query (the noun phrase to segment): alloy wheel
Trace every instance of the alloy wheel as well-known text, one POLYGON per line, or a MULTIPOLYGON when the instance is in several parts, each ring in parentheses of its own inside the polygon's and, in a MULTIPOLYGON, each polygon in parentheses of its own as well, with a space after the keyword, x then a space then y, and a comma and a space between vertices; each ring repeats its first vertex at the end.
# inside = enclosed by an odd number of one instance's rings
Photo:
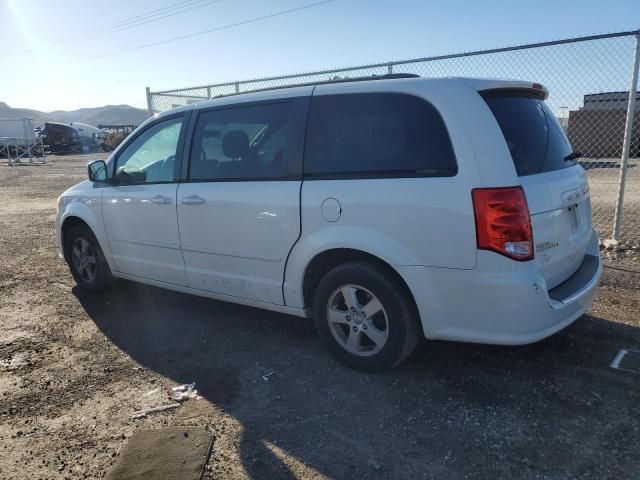
POLYGON ((380 300, 369 290, 359 285, 349 284, 336 289, 330 296, 327 306, 327 321, 332 335, 342 348, 352 354, 360 356, 370 356, 379 352, 387 342, 389 329, 389 324, 386 312, 380 300))
POLYGON ((90 243, 85 238, 77 238, 72 245, 72 263, 76 272, 84 282, 89 284, 95 282, 97 271, 97 262, 95 253, 90 243))

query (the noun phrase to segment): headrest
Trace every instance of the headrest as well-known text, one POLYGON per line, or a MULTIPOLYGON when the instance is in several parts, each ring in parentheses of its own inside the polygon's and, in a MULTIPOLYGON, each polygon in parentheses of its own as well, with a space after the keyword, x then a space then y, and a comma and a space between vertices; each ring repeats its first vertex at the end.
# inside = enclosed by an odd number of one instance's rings
POLYGON ((228 157, 233 158, 244 157, 249 151, 249 138, 245 131, 239 130, 233 130, 228 132, 223 136, 222 140, 223 154, 228 157))

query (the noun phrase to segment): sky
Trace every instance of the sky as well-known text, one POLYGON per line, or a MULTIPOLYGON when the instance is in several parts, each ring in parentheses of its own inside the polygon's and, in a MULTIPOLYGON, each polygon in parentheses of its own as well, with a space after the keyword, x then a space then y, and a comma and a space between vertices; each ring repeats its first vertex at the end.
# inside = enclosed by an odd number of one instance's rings
POLYGON ((0 0, 0 99, 11 106, 48 111, 115 104, 127 104, 146 109, 145 87, 159 90, 340 67, 504 46, 640 28, 640 18, 637 0, 538 1, 533 2, 436 0, 329 0, 234 0, 45 0, 0 0), (188 36, 205 30, 215 30, 201 35, 188 36))

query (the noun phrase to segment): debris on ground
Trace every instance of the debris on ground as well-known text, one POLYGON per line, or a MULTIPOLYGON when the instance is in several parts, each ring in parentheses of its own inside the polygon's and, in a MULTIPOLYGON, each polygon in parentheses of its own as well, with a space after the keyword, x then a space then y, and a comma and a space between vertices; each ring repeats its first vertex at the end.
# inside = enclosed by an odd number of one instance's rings
POLYGON ((143 397, 147 397, 155 394, 159 392, 160 391, 160 387, 158 387, 154 389, 149 391, 144 394, 143 393, 143 397))
POLYGON ((618 352, 609 366, 611 368, 631 373, 640 373, 640 350, 630 348, 626 348, 618 351, 618 352))
POLYGON ((267 382, 269 381, 269 377, 275 374, 277 372, 273 371, 268 373, 267 373, 262 376, 262 380, 265 382, 267 382))
POLYGON ((198 394, 198 392, 195 388, 196 384, 194 382, 190 384, 187 384, 172 388, 172 396, 173 400, 180 402, 185 401, 189 399, 199 400, 201 398, 198 394))
POLYGON ((150 408, 134 412, 132 416, 133 419, 137 419, 145 417, 147 414, 152 413, 159 412, 179 407, 182 404, 178 403, 170 404, 150 408))

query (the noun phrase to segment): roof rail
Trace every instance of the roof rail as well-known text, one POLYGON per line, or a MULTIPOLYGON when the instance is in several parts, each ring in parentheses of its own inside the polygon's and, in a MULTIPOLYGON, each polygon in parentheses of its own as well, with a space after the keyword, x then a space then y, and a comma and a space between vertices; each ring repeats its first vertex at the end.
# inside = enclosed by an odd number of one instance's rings
POLYGON ((214 99, 251 93, 299 87, 322 85, 326 84, 345 83, 379 80, 399 79, 408 78, 419 78, 421 75, 406 73, 391 73, 393 74, 376 75, 346 78, 340 78, 311 82, 292 84, 249 90, 227 94, 222 94, 210 97, 214 99))

